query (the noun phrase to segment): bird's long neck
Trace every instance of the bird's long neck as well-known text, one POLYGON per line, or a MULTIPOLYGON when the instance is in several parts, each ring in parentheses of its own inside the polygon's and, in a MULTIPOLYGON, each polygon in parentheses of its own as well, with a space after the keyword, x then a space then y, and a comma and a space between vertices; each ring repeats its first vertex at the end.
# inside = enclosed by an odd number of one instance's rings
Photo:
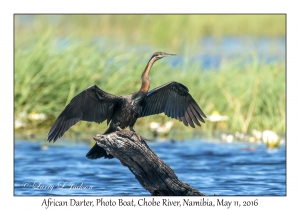
POLYGON ((151 69, 152 66, 157 59, 156 57, 152 57, 149 61, 142 74, 142 84, 140 90, 141 91, 147 93, 149 91, 150 85, 149 73, 151 69))

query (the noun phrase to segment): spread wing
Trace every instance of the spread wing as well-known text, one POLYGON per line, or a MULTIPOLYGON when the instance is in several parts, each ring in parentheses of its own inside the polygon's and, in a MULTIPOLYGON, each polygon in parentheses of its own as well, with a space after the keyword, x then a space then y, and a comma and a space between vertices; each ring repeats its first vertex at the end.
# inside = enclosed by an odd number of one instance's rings
POLYGON ((172 118, 178 119, 178 120, 183 122, 187 126, 189 125, 194 128, 194 123, 199 126, 201 126, 199 120, 202 122, 205 122, 203 118, 204 116, 206 119, 206 116, 200 108, 196 102, 189 93, 188 88, 181 84, 173 81, 156 88, 148 92, 145 99, 144 99, 142 115, 141 117, 147 116, 155 114, 164 113, 168 116, 172 118))
POLYGON ((48 134, 48 141, 52 141, 54 142, 64 134, 70 127, 76 123, 81 120, 93 122, 100 123, 107 120, 108 124, 111 119, 114 108, 116 104, 122 100, 122 98, 106 92, 102 90, 95 85, 93 85, 83 91, 74 97, 61 113, 55 122, 52 126, 48 134))

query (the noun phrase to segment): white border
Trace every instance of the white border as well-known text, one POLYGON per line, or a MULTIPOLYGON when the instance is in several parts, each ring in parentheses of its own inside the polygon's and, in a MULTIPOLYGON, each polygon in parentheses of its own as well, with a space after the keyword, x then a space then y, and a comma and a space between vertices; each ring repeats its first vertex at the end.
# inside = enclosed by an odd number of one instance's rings
MULTIPOLYGON (((10 207, 4 209, 14 209, 19 207, 29 209, 44 209, 41 205, 44 197, 14 197, 13 192, 13 84, 13 14, 16 13, 182 13, 280 13, 287 13, 287 97, 288 101, 287 112, 287 178, 287 197, 225 197, 223 199, 244 201, 259 198, 259 205, 254 209, 269 209, 273 207, 277 208, 298 206, 297 202, 298 198, 297 194, 299 185, 299 163, 298 148, 299 142, 297 130, 299 130, 298 120, 299 116, 299 66, 299 16, 298 5, 295 1, 291 2, 281 1, 256 1, 242 2, 237 0, 233 1, 191 1, 187 0, 183 1, 159 0, 137 1, 117 1, 113 0, 107 1, 84 1, 80 4, 75 1, 27 1, 5 1, 1 2, 1 36, 0 40, 1 52, 0 88, 1 92, 1 117, 0 126, 1 130, 4 134, 1 139, 1 192, 1 197, 0 206, 10 207)), ((96 199, 96 197, 75 197, 79 200, 88 199, 96 199)), ((68 200, 72 197, 57 197, 57 199, 64 199, 68 200)), ((114 197, 110 199, 116 200, 123 197, 114 197)), ((104 209, 120 209, 117 207, 111 208, 104 209)), ((138 199, 141 197, 133 197, 133 199, 138 199)), ((171 209, 176 207, 163 207, 171 209)), ((170 199, 180 199, 172 197, 170 199)))

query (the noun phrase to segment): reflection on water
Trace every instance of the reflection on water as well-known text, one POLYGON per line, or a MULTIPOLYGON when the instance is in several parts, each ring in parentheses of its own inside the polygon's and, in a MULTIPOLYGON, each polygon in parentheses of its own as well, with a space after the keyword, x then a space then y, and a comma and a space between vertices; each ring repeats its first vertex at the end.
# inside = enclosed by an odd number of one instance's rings
MULTIPOLYGON (((252 145, 244 143, 240 143, 228 144, 224 143, 200 140, 190 140, 188 141, 171 143, 170 141, 162 142, 150 142, 149 145, 156 153, 161 158, 172 168, 180 180, 208 195, 278 195, 282 196, 286 195, 286 151, 284 145, 276 150, 267 150, 264 145, 252 145)), ((33 143, 25 141, 16 141, 14 153, 15 158, 14 165, 15 195, 35 195, 39 196, 43 195, 116 195, 120 196, 129 195, 136 196, 141 195, 145 196, 150 195, 148 191, 141 187, 139 183, 135 178, 133 174, 116 159, 109 160, 105 159, 89 160, 85 156, 89 149, 88 145, 82 143, 76 144, 70 144, 66 143, 59 146, 53 146, 52 142, 48 147, 43 146, 38 142, 33 143)))

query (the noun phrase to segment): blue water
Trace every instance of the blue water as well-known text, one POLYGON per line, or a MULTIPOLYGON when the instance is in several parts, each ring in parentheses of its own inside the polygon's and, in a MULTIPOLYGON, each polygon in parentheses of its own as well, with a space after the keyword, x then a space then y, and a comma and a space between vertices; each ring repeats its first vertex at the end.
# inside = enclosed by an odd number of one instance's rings
MULTIPOLYGON (((260 196, 271 195, 286 196, 286 150, 284 145, 275 150, 269 150, 263 145, 250 144, 237 142, 232 144, 223 143, 215 141, 195 140, 187 140, 182 142, 177 141, 153 142, 148 142, 148 144, 162 160, 172 168, 180 180, 208 195, 237 195, 260 196)), ((89 160, 85 156, 91 146, 83 143, 70 143, 61 141, 47 144, 49 148, 43 149, 40 142, 15 141, 14 154, 14 194, 23 196, 68 195, 83 195, 136 196, 140 195, 145 196, 151 195, 139 183, 129 169, 121 164, 118 159, 105 159, 89 160), (77 190, 73 186, 80 186, 77 190)))
MULTIPOLYGON (((276 64, 280 63, 285 62, 286 53, 286 42, 285 37, 258 37, 236 36, 229 36, 218 39, 211 37, 206 37, 200 40, 196 48, 198 52, 192 54, 190 62, 193 63, 199 63, 202 69, 207 70, 216 70, 220 69, 221 65, 229 61, 235 62, 237 67, 241 68, 254 62, 268 64, 276 64)), ((174 66, 182 64, 186 60, 185 56, 179 54, 176 57, 172 58, 172 65, 174 66)))

